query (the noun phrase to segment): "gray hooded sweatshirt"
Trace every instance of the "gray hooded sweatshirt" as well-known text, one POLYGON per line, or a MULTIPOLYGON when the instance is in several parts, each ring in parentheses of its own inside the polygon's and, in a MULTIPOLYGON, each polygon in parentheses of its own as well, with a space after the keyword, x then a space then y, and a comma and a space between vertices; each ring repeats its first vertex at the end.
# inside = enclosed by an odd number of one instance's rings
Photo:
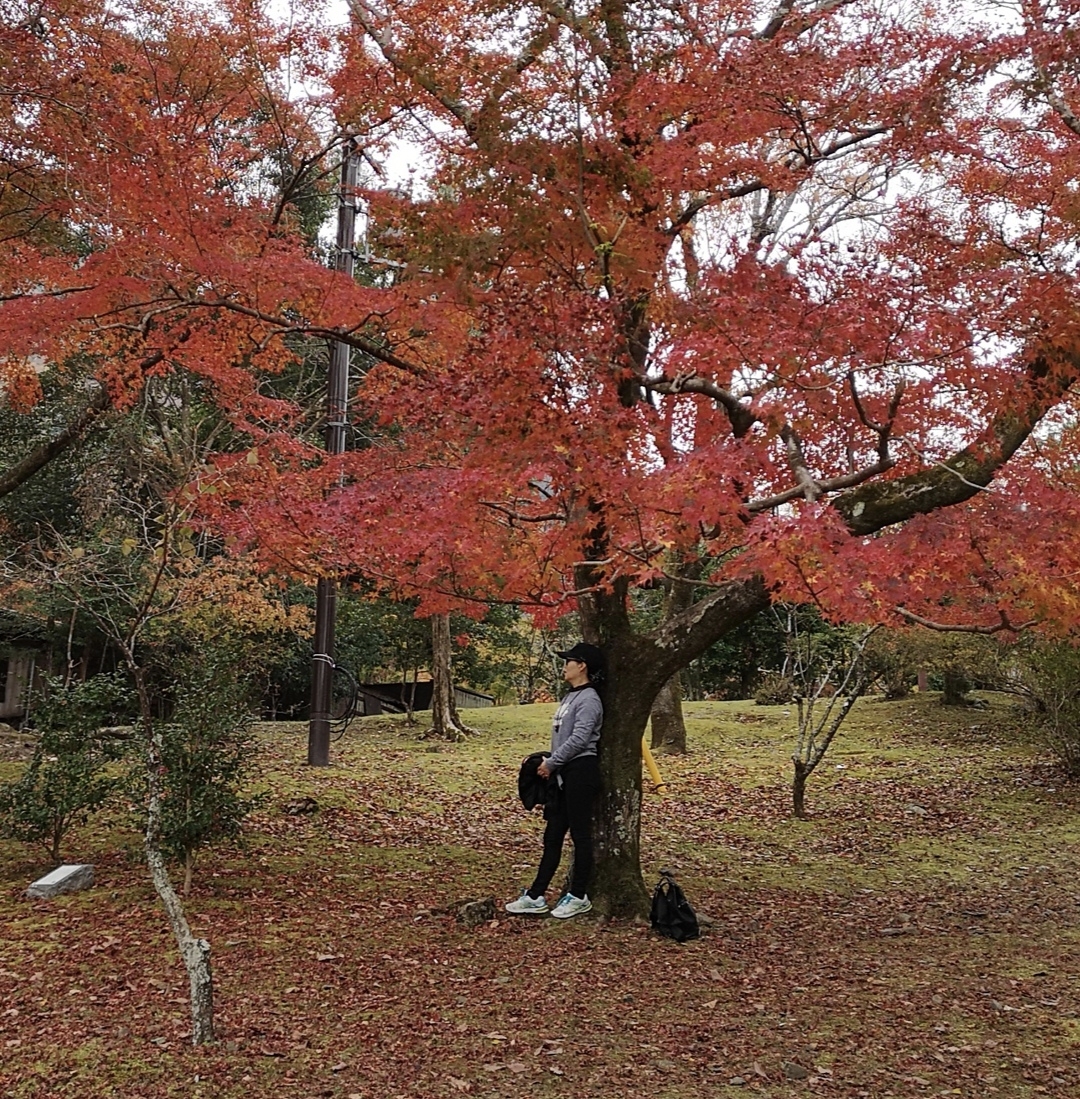
POLYGON ((596 755, 603 717, 603 708, 599 695, 593 686, 587 684, 570 690, 560 703, 553 718, 551 755, 546 762, 551 771, 555 772, 566 764, 579 757, 596 755))

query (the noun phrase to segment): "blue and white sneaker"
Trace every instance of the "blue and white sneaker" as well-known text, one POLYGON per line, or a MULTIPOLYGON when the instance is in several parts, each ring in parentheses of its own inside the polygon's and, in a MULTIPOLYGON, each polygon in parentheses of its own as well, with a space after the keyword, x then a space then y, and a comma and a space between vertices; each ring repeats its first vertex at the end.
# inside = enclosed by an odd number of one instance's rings
POLYGON ((592 910, 592 905, 587 895, 580 898, 568 893, 567 892, 559 901, 551 913, 554 918, 567 919, 592 910))
POLYGON ((550 911, 545 897, 535 898, 530 897, 526 889, 517 900, 506 903, 505 908, 506 912, 517 915, 544 915, 550 911))

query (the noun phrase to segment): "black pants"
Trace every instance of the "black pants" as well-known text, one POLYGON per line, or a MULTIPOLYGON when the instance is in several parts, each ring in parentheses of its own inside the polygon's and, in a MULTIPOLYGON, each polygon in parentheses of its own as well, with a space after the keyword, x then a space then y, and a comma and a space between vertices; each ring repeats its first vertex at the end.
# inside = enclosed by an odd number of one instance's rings
POLYGON ((563 784, 558 797, 545 804, 546 826, 543 839, 543 853, 535 880, 527 892, 533 898, 543 897, 559 865, 566 833, 570 832, 574 847, 573 873, 569 892, 578 897, 587 895, 593 871, 592 810, 600 785, 598 757, 586 756, 571 761, 561 769, 563 784))

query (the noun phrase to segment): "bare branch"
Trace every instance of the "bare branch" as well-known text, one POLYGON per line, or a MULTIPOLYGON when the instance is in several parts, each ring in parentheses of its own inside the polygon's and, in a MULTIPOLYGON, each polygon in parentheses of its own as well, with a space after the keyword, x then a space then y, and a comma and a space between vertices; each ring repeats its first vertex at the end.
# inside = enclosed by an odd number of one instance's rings
POLYGON ((532 38, 522 49, 518 56, 500 72, 486 98, 483 111, 486 112, 498 104, 509 90, 514 86, 521 75, 537 58, 544 48, 550 45, 554 38, 559 24, 562 20, 553 11, 549 10, 549 18, 532 38))
POLYGON ((49 291, 37 290, 0 295, 0 303, 18 300, 61 297, 94 289, 93 285, 72 286, 49 291))
POLYGON ((320 325, 294 324, 280 317, 222 298, 215 299, 188 301, 188 305, 194 307, 222 308, 248 316, 275 327, 280 335, 300 334, 339 341, 364 352, 379 361, 420 377, 428 377, 427 369, 418 364, 401 358, 368 337, 356 335, 354 332, 320 325))
MULTIPOLYGON (((765 189, 766 185, 757 178, 716 192, 700 196, 689 203, 667 228, 666 233, 670 236, 676 236, 684 225, 689 224, 700 211, 711 205, 753 194, 765 189)), ((877 137, 890 133, 891 126, 882 125, 867 128, 839 138, 812 154, 800 152, 799 156, 807 168, 831 159, 877 137)))
POLYGON ((385 25, 385 19, 365 0, 348 0, 350 10, 360 25, 377 46, 385 59, 391 66, 417 84, 456 118, 471 136, 475 128, 475 120, 471 111, 464 103, 449 94, 427 69, 416 64, 405 54, 396 47, 385 25))
POLYGON ((726 412, 731 423, 735 437, 743 437, 759 419, 752 410, 731 393, 707 379, 691 374, 677 374, 675 378, 663 377, 659 379, 642 378, 639 383, 646 389, 659 394, 674 395, 681 393, 692 393, 709 397, 716 401, 726 412))
POLYGON ((982 635, 991 635, 1002 632, 1020 633, 1037 625, 1040 619, 1034 618, 1019 624, 1013 624, 1004 611, 999 611, 1000 622, 992 625, 956 624, 938 623, 908 610, 898 605, 895 612, 908 621, 936 632, 949 633, 960 633, 982 635))

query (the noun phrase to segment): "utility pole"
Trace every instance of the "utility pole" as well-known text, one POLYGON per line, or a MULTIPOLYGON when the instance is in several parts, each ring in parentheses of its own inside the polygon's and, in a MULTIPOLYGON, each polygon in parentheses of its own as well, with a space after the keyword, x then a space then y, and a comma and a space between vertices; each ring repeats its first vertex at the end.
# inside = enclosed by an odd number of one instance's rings
MULTIPOLYGON (((334 665, 334 645, 337 597, 337 577, 324 577, 318 581, 316 595, 314 650, 312 661, 308 764, 314 766, 329 766, 330 714, 334 665)), ((350 347, 342 340, 331 340, 326 409, 325 446, 328 454, 335 455, 344 453, 349 381, 350 347)), ((343 146, 340 179, 335 269, 351 277, 354 271, 357 170, 356 141, 350 137, 343 146)))

